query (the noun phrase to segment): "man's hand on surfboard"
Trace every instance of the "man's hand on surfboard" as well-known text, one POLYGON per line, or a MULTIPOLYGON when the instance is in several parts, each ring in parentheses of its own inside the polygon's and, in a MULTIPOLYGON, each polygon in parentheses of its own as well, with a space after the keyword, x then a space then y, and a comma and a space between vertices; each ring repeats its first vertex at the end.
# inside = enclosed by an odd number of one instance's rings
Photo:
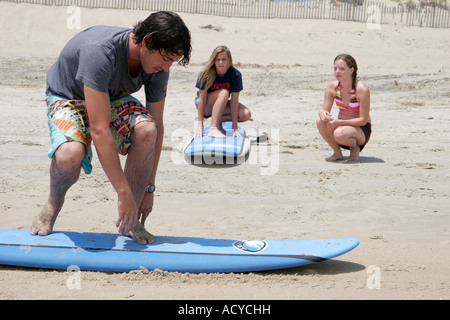
POLYGON ((123 197, 123 199, 119 197, 118 204, 118 209, 119 217, 115 226, 119 228, 119 232, 123 235, 129 235, 130 233, 135 227, 138 220, 138 209, 134 200, 132 196, 123 197))

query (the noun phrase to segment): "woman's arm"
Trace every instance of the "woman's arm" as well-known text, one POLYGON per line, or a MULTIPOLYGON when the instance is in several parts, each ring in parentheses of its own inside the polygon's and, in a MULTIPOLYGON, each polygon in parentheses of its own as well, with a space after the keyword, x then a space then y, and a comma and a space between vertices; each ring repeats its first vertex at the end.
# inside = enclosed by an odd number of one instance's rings
POLYGON ((230 108, 232 120, 232 125, 234 129, 237 129, 238 125, 237 126, 238 121, 239 103, 239 92, 232 92, 231 95, 230 104, 230 108))
POLYGON ((239 102, 239 92, 232 92, 231 95, 230 104, 230 108, 232 120, 232 128, 233 136, 240 137, 242 136, 239 132, 238 128, 238 124, 239 102))
POLYGON ((197 122, 195 132, 195 137, 202 137, 203 131, 203 126, 204 114, 206 106, 207 98, 207 90, 199 90, 198 103, 198 110, 197 122))
POLYGON ((324 95, 324 101, 322 106, 323 107, 319 109, 319 117, 321 121, 326 123, 334 119, 330 113, 334 102, 335 92, 335 88, 337 84, 337 82, 332 82, 327 85, 324 95))

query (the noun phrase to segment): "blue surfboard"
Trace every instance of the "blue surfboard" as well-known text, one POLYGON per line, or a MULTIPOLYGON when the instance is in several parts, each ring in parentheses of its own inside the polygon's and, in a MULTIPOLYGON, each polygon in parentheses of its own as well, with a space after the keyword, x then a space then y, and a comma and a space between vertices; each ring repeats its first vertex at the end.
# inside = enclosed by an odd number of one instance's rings
POLYGON ((359 243, 358 239, 353 238, 310 240, 269 240, 217 239, 157 236, 155 243, 148 245, 138 245, 131 238, 116 234, 67 232, 57 231, 47 236, 32 236, 26 229, 0 229, 0 265, 68 270, 69 266, 76 266, 81 270, 112 272, 128 272, 143 267, 149 270, 159 269, 167 271, 197 273, 212 273, 249 272, 280 269, 306 265, 337 257, 355 248, 359 243))
POLYGON ((200 156, 206 158, 222 156, 225 157, 244 157, 250 152, 250 138, 247 136, 245 131, 242 127, 238 126, 238 129, 242 137, 232 137, 232 122, 223 122, 222 126, 226 133, 226 138, 216 138, 208 136, 209 131, 211 127, 209 126, 203 129, 203 137, 192 138, 184 148, 184 155, 193 157, 200 156))

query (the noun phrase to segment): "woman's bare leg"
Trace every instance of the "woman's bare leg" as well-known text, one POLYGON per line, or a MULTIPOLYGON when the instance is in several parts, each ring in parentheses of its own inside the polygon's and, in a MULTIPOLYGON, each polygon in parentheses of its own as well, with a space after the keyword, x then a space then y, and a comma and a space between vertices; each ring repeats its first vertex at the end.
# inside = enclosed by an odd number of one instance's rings
POLYGON ((319 132, 324 139, 330 146, 333 149, 334 153, 329 157, 324 159, 328 162, 332 162, 336 161, 343 160, 343 155, 341 149, 339 145, 336 141, 334 137, 333 132, 328 128, 324 122, 323 123, 319 117, 316 122, 319 132))

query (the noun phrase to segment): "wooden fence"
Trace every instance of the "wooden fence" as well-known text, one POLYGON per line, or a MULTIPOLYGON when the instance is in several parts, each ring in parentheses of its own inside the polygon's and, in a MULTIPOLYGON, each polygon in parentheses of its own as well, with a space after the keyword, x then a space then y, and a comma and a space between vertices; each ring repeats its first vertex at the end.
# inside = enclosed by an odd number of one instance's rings
POLYGON ((383 3, 363 0, 0 0, 8 2, 63 6, 76 6, 94 8, 134 9, 154 11, 167 10, 178 12, 193 13, 242 18, 254 18, 307 19, 329 19, 351 21, 357 21, 367 23, 369 28, 379 28, 382 23, 393 23, 411 26, 446 28, 450 28, 450 11, 448 6, 430 6, 410 8, 401 6, 389 7, 383 3))

